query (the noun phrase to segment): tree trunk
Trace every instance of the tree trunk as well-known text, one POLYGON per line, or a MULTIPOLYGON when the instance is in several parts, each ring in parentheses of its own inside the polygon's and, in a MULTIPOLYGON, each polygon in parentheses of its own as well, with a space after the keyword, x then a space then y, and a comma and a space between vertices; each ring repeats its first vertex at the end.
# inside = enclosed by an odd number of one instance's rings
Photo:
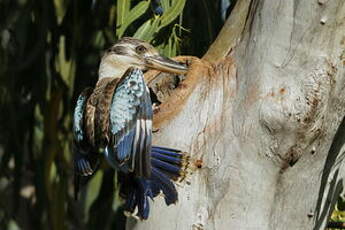
POLYGON ((343 90, 345 86, 345 0, 261 0, 238 0, 234 10, 217 39, 202 60, 192 59, 188 76, 162 105, 154 121, 159 130, 154 136, 154 143, 190 151, 195 166, 188 178, 178 186, 180 202, 167 208, 162 198, 156 198, 152 205, 149 221, 128 220, 127 229, 151 230, 156 229, 218 229, 275 229, 324 229, 333 206, 343 188, 344 169, 343 165, 345 136, 345 94, 343 90))

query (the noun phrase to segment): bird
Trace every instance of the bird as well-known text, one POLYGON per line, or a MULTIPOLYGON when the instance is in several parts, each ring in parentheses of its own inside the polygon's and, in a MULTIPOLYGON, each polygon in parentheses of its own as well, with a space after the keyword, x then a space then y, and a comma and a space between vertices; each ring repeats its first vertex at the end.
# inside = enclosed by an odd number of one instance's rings
POLYGON ((165 204, 169 205, 177 202, 178 196, 174 182, 184 179, 189 163, 189 154, 176 149, 152 145, 152 123, 153 113, 150 92, 144 80, 144 72, 150 69, 154 69, 175 74, 186 74, 188 68, 184 65, 162 55, 150 44, 142 40, 128 37, 124 37, 106 50, 100 62, 97 82, 94 88, 87 88, 82 91, 76 102, 73 121, 74 145, 74 170, 75 198, 77 199, 79 187, 83 179, 91 177, 99 167, 101 158, 104 157, 110 166, 114 168, 118 173, 120 185, 120 195, 126 200, 124 207, 125 213, 144 220, 148 218, 150 209, 149 199, 153 199, 160 194, 164 194, 165 204))
POLYGON ((151 1, 151 5, 153 13, 156 15, 157 15, 161 16, 164 12, 164 10, 161 5, 161 1, 159 0, 153 0, 155 1, 151 1))

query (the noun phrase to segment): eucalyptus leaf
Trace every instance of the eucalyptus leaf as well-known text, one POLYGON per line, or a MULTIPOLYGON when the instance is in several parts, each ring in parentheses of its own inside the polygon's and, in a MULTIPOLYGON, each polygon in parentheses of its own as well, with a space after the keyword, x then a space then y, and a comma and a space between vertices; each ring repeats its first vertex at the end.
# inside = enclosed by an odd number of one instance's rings
POLYGON ((96 199, 98 196, 100 189, 103 176, 103 171, 98 171, 92 178, 89 183, 85 202, 85 216, 88 218, 89 211, 92 204, 96 199))
POLYGON ((132 22, 133 22, 145 13, 148 8, 150 4, 150 1, 141 1, 131 10, 125 15, 127 15, 125 19, 124 17, 122 24, 117 29, 117 35, 119 38, 122 37, 125 31, 132 22))
POLYGON ((175 1, 174 1, 173 5, 166 9, 164 9, 164 13, 161 18, 161 23, 160 28, 162 28, 168 25, 174 21, 183 11, 186 1, 187 0, 177 0, 175 1))
POLYGON ((133 36, 133 37, 144 40, 149 42, 153 40, 155 32, 156 34, 157 32, 159 27, 160 19, 158 18, 154 18, 145 22, 137 31, 133 36))
POLYGON ((118 0, 117 3, 117 10, 116 27, 116 31, 118 34, 118 30, 122 27, 125 22, 127 16, 130 9, 130 0, 118 0))
POLYGON ((164 10, 168 9, 171 5, 171 0, 161 0, 160 2, 164 10))

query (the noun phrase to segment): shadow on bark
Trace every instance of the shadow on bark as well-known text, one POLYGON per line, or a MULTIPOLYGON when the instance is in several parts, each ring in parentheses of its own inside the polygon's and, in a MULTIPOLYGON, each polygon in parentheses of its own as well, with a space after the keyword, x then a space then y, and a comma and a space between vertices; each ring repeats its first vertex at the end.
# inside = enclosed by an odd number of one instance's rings
POLYGON ((345 156, 345 152, 341 150, 345 143, 345 117, 344 117, 336 133, 327 156, 321 178, 321 183, 317 200, 317 204, 315 210, 315 223, 314 230, 319 230, 324 228, 323 223, 327 223, 337 202, 339 195, 343 190, 343 179, 340 179, 341 175, 339 175, 339 169, 343 160, 345 156), (327 193, 327 196, 324 202, 322 198, 323 198, 325 193, 327 193), (327 185, 327 184, 329 184, 329 188, 327 192, 327 185), (322 202, 324 204, 322 207, 322 202))

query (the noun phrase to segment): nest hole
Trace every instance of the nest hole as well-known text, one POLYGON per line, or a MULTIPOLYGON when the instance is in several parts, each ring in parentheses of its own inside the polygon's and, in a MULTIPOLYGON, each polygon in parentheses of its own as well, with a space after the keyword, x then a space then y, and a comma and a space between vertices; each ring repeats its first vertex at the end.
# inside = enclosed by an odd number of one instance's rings
POLYGON ((154 104, 159 106, 161 104, 166 102, 168 98, 172 95, 174 90, 180 87, 184 87, 183 82, 186 78, 186 75, 179 75, 170 73, 160 72, 149 81, 148 86, 150 90, 150 94, 153 105, 154 104))

